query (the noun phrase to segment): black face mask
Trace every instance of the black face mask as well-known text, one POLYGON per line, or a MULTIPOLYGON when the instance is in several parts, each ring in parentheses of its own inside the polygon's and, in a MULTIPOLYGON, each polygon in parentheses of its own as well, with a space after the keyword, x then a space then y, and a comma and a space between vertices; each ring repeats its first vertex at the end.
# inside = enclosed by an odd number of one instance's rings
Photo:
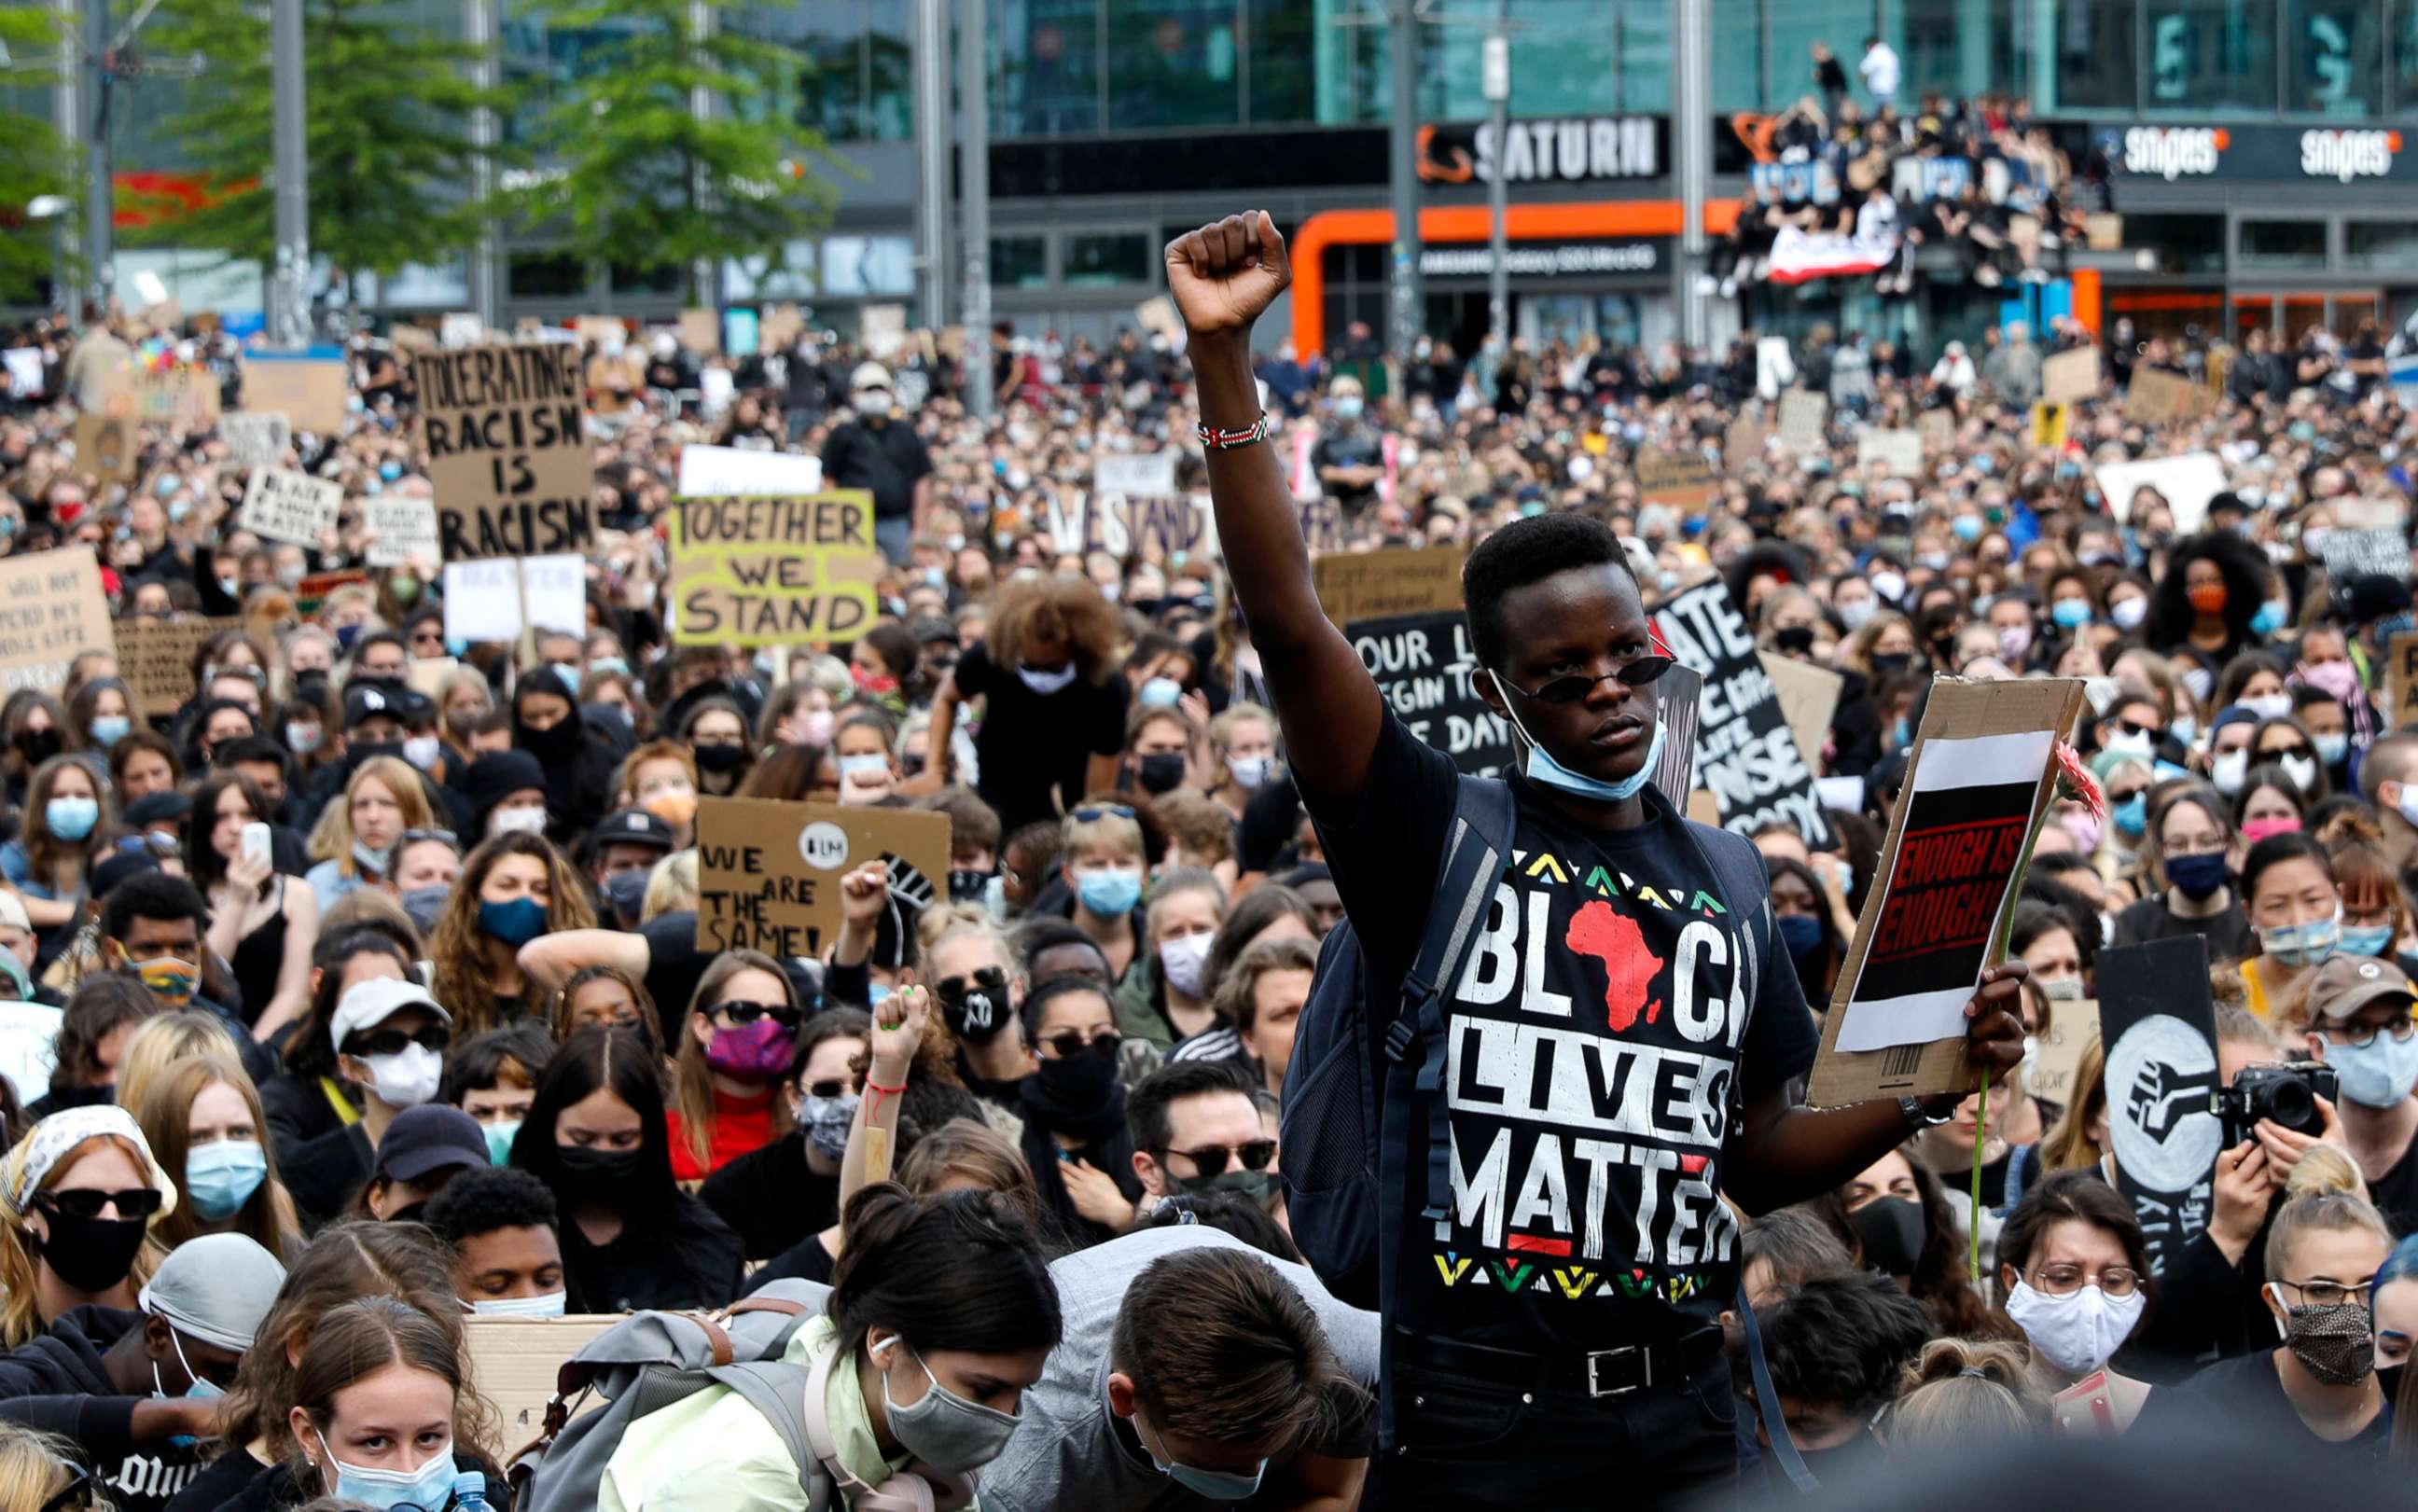
POLYGON ((1182 785, 1186 766, 1186 756, 1179 753, 1145 755, 1137 761, 1137 778, 1143 791, 1155 795, 1164 794, 1182 785))
POLYGON ((743 746, 727 744, 706 744, 693 747, 693 755, 696 765, 701 771, 717 775, 726 775, 736 771, 745 763, 746 754, 743 746))
POLYGON ((1919 1203, 1899 1198, 1879 1198, 1847 1215, 1857 1234, 1866 1267, 1894 1276, 1913 1276, 1924 1247, 1924 1214, 1919 1203))
POLYGON ((406 1205, 387 1215, 386 1221, 391 1223, 416 1223, 423 1221, 427 1203, 424 1201, 406 1205))
POLYGON ((983 1043, 996 1036, 1013 1018, 1004 972, 996 968, 983 968, 969 978, 949 978, 939 984, 937 994, 946 1023, 957 1039, 969 1043, 983 1043))
POLYGON ((543 756, 567 756, 576 750, 581 735, 581 723, 576 713, 567 716, 547 728, 541 730, 515 719, 514 742, 517 747, 543 756))
POLYGON ((954 903, 980 904, 985 901, 990 880, 997 875, 995 871, 971 868, 953 868, 948 875, 949 899, 954 903))
POLYGON ((38 730, 20 733, 15 741, 17 750, 30 765, 37 765, 58 755, 62 745, 61 734, 55 729, 38 730))
POLYGON ((27 1244, 66 1285, 88 1295, 102 1292, 125 1281, 147 1232, 145 1220, 85 1218, 46 1207, 42 1211, 50 1237, 38 1240, 27 1229, 27 1244))
POLYGON ((1912 664, 1912 653, 1903 652, 1882 653, 1875 652, 1869 655, 1868 660, 1875 676, 1890 676, 1907 671, 1912 664))
POLYGON ((1798 655, 1811 654, 1814 642, 1814 634, 1812 626, 1790 626, 1776 630, 1773 634, 1774 649, 1783 653, 1798 655))
POLYGON ((604 1151, 593 1147, 557 1145, 556 1155, 564 1184, 573 1196, 603 1199, 639 1177, 643 1150, 604 1151))

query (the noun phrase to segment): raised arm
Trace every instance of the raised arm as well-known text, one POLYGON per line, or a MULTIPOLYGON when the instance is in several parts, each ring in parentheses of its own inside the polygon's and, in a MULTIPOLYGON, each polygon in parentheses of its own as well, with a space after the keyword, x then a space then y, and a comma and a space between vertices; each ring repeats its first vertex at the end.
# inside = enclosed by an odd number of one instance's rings
MULTIPOLYGON (((1346 801, 1365 785, 1384 720, 1376 686, 1348 643, 1319 608, 1297 512, 1273 444, 1266 442, 1206 451, 1210 485, 1226 567, 1286 735, 1287 759, 1298 786, 1310 800, 1346 801)), ((1262 418, 1248 345, 1252 324, 1291 281, 1287 250, 1265 211, 1226 218, 1171 242, 1165 253, 1170 292, 1186 325, 1202 422, 1212 430, 1235 433, 1262 418)))
POLYGON ((924 987, 908 985, 893 993, 873 1010, 874 1030, 870 1039, 866 1082, 842 1160, 838 1202, 841 1212, 863 1185, 890 1180, 896 1131, 907 1082, 929 1019, 929 995, 924 987))

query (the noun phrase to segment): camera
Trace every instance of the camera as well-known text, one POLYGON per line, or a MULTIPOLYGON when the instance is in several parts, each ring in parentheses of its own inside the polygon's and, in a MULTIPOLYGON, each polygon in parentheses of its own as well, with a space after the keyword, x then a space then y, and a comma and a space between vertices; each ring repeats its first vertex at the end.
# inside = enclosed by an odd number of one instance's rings
POLYGON ((2254 1064, 2242 1070, 2229 1087, 2217 1090, 2214 1107, 2224 1132, 2225 1146, 2231 1149, 2249 1138, 2258 1122, 2272 1120, 2284 1128, 2312 1137, 2323 1131, 2323 1118, 2317 1100, 2337 1101, 2338 1077, 2334 1068, 2320 1062, 2304 1061, 2254 1064))

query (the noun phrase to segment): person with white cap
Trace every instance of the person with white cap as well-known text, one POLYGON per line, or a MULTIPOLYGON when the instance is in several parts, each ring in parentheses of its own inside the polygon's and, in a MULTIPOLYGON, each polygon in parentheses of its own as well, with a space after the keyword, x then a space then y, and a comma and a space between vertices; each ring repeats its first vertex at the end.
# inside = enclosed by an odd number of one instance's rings
POLYGON ((910 541, 923 518, 933 464, 912 423, 896 418, 895 387, 888 369, 870 360, 856 367, 849 384, 855 419, 834 428, 821 449, 826 487, 867 489, 874 496, 876 542, 886 558, 894 564, 906 561, 910 541))
POLYGON ((329 1018, 329 1038, 338 1054, 339 1073, 360 1091, 361 1117, 300 1145, 284 1164, 287 1186, 308 1227, 341 1214, 375 1170, 376 1153, 396 1116, 434 1100, 440 1086, 445 1056, 451 1044, 451 1015, 416 982, 374 977, 345 989, 329 1018))
POLYGON ((111 1104, 64 1109, 35 1124, 10 1150, 0 1174, 0 1347, 20 1347, 72 1308, 93 1305, 128 1307, 147 1269, 141 1258, 146 1230, 154 1218, 175 1209, 177 1188, 157 1162, 132 1115, 111 1104))

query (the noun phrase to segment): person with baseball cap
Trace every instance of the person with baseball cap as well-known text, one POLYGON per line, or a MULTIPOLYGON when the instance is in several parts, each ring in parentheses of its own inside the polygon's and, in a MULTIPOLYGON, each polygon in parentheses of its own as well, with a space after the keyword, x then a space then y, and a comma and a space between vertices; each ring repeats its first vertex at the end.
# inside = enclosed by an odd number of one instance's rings
POLYGON ((673 828, 666 821, 644 810, 632 808, 609 814, 589 835, 587 871, 600 896, 602 914, 609 915, 626 928, 637 924, 652 867, 676 848, 673 828))
POLYGON ((874 496, 876 542, 887 560, 903 563, 908 557, 910 542, 924 514, 934 464, 911 422, 897 415, 895 390, 891 373, 880 363, 867 361, 856 367, 849 382, 854 419, 836 427, 823 445, 822 460, 827 487, 868 489, 874 496))
POLYGON ((2332 1137, 2352 1154, 2369 1186, 2371 1200, 2399 1233, 2418 1226, 2418 1103, 2411 1094, 2418 1087, 2418 987, 2392 959, 2337 955, 2308 974, 2304 1014, 2299 1024, 2308 1056, 2334 1068, 2339 1082, 2339 1134, 2332 1137))
MULTIPOLYGON (((434 1100, 441 1083, 445 1056, 451 1044, 452 1016, 415 982, 377 977, 357 983, 342 994, 329 1026, 342 1077, 360 1092, 360 1118, 301 1144, 283 1164, 288 1188, 310 1229, 344 1211, 356 1194, 382 1168, 381 1153, 404 1114, 434 1100)), ((485 1160, 483 1138, 473 1124, 468 1139, 485 1160)), ((426 1198, 425 1192, 394 1203, 397 1208, 426 1198)), ((435 1167, 420 1166, 416 1175, 423 1176, 435 1167)), ((411 1143, 421 1137, 406 1129, 411 1143)))
POLYGON ((419 1222, 429 1200, 464 1168, 489 1167, 492 1158, 483 1128, 471 1115, 457 1107, 433 1102, 404 1110, 396 1116, 377 1148, 373 1170, 357 1201, 360 1214, 383 1221, 419 1222))

